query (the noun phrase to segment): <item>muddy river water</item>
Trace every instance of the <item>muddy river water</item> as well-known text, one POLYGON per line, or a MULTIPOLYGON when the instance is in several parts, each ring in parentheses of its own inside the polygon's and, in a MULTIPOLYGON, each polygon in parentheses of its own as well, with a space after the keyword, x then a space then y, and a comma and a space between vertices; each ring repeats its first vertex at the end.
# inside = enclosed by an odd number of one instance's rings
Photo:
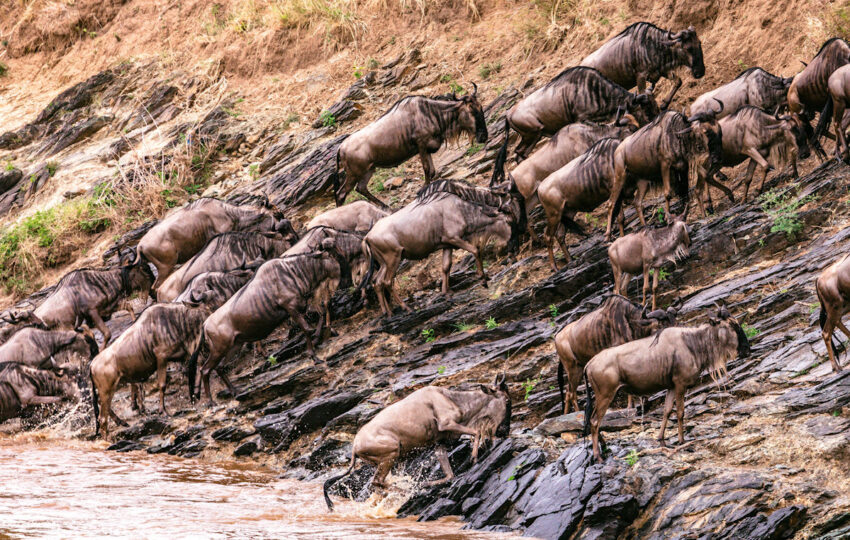
POLYGON ((278 479, 276 471, 245 462, 225 461, 212 462, 136 452, 124 453, 107 452, 95 443, 30 435, 11 436, 0 433, 0 538, 85 538, 100 537, 141 538, 307 538, 350 539, 395 538, 463 539, 508 538, 504 535, 460 530, 463 524, 453 520, 419 523, 412 519, 398 519, 383 502, 369 501, 362 503, 339 501, 335 513, 329 514, 324 505, 319 484, 278 479))

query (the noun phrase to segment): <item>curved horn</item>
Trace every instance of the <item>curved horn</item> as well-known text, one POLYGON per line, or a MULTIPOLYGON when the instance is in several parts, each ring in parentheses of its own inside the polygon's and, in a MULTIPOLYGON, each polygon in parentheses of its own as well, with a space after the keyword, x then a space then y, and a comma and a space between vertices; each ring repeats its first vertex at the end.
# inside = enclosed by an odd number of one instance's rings
POLYGON ((473 90, 472 96, 475 97, 477 97, 478 92, 478 88, 476 83, 474 82, 472 82, 473 90))
POLYGON ((712 98, 720 105, 720 108, 716 111, 713 113, 716 114, 714 115, 719 114, 723 111, 724 107, 724 102, 716 98, 712 98))

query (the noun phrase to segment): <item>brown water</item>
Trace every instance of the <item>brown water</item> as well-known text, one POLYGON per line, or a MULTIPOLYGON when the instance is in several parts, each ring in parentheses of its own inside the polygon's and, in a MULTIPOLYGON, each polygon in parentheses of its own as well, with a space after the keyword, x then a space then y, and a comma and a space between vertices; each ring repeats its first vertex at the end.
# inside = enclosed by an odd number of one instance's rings
POLYGON ((281 538, 364 539, 381 538, 476 539, 508 538, 502 535, 460 530, 463 524, 453 520, 419 523, 412 519, 397 519, 385 499, 362 503, 339 501, 335 513, 329 514, 325 508, 320 485, 277 479, 275 471, 242 462, 224 461, 216 463, 136 452, 124 453, 107 452, 94 443, 32 435, 0 435, 0 538, 87 538, 104 536, 126 538, 281 538))

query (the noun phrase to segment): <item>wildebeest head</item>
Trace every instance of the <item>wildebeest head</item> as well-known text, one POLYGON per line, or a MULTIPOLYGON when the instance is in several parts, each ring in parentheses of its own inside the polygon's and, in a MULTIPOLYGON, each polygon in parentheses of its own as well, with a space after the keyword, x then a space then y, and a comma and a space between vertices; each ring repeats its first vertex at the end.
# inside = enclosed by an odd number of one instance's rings
POLYGON ((483 108, 477 99, 478 93, 477 85, 473 83, 474 92, 458 99, 458 121, 462 130, 474 135, 476 142, 482 144, 488 141, 488 133, 483 108))
POLYGON ((34 314, 34 310, 19 311, 15 310, 9 310, 0 315, 0 320, 9 324, 16 325, 32 325, 40 327, 44 327, 43 321, 34 314))
POLYGON ((505 214, 509 217, 509 223, 511 230, 511 235, 506 246, 507 252, 511 254, 518 253, 520 245, 520 237, 526 229, 527 225, 527 217, 524 200, 515 183, 511 179, 508 182, 491 188, 492 192, 502 197, 502 201, 499 207, 499 211, 505 214))
POLYGON ((351 277, 351 270, 347 259, 338 247, 334 238, 325 238, 321 243, 320 250, 330 255, 335 259, 339 266, 340 273, 338 289, 346 289, 352 286, 353 284, 351 277))
POLYGON ((708 174, 713 176, 717 174, 722 163, 722 130, 715 116, 724 110, 724 105, 722 101, 715 99, 718 105, 718 109, 711 111, 698 113, 688 118, 687 121, 690 125, 686 131, 692 133, 692 140, 696 147, 692 149, 699 153, 704 151, 708 151, 709 161, 709 169, 708 174))
MULTIPOLYGON (((78 333, 78 338, 85 352, 88 352, 90 361, 99 353, 99 347, 93 333, 89 327, 85 325, 74 329, 78 333)), ((86 354, 80 353, 84 356, 86 354)))
POLYGON ((640 324, 644 326, 656 326, 656 329, 660 329, 675 326, 677 317, 681 304, 681 299, 677 298, 667 309, 658 309, 650 312, 644 307, 641 317, 640 324))
POLYGON ((628 115, 634 119, 641 126, 646 125, 658 116, 660 109, 652 93, 649 91, 643 93, 630 95, 620 109, 623 113, 624 117, 628 115))
POLYGON ((810 124, 804 122, 800 116, 795 114, 779 116, 778 113, 774 115, 776 119, 781 121, 784 128, 788 130, 793 136, 798 149, 798 154, 801 159, 807 159, 811 154, 811 149, 809 145, 809 132, 811 128, 810 124))
POLYGON ((280 217, 274 230, 282 235, 289 245, 294 245, 299 240, 299 236, 288 219, 280 217))
POLYGON ((719 302, 714 302, 718 309, 715 317, 709 317, 709 321, 711 325, 716 326, 720 325, 727 326, 729 330, 735 333, 737 341, 737 349, 738 357, 743 359, 748 357, 750 353, 750 347, 748 339, 739 322, 730 313, 723 303, 719 302))
POLYGON ((129 263, 121 266, 121 276, 123 285, 125 289, 124 293, 129 294, 134 291, 150 291, 155 279, 154 275, 150 267, 142 258, 138 257, 135 261, 129 263))
POLYGON ((483 384, 479 385, 480 390, 495 399, 491 399, 487 405, 478 413, 478 423, 483 427, 482 431, 489 436, 495 435, 496 437, 503 438, 509 436, 510 428, 510 422, 512 411, 512 404, 508 389, 506 382, 506 377, 504 373, 497 375, 493 385, 489 386, 483 384), (495 429, 487 434, 490 429, 495 429))
POLYGON ((705 73, 705 68, 703 58, 703 54, 700 41, 694 28, 692 26, 677 33, 668 32, 668 37, 669 43, 676 54, 685 57, 690 68, 693 76, 698 79, 702 78, 705 73))

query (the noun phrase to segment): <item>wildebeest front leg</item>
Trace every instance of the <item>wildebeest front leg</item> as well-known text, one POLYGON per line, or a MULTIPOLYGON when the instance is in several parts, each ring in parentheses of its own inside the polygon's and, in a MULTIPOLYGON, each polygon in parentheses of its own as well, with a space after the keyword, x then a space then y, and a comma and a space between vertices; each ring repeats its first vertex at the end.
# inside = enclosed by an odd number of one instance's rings
POLYGON ((92 322, 98 330, 102 333, 104 341, 104 349, 111 339, 111 333, 100 316, 96 309, 93 309, 88 312, 88 315, 92 322))
POLYGON ((171 416, 167 411, 165 404, 165 392, 167 384, 168 373, 167 372, 167 359, 163 359, 157 358, 157 381, 159 388, 161 412, 166 416, 171 416))
POLYGON ((666 397, 663 412, 659 436, 658 440, 662 447, 666 447, 666 442, 664 437, 669 416, 671 414, 674 404, 676 396, 673 389, 668 389, 666 397))
POLYGON ((453 471, 451 467, 447 452, 443 445, 438 445, 435 450, 435 453, 440 464, 441 468, 445 475, 442 479, 435 480, 428 483, 428 485, 437 485, 445 483, 453 479, 454 475, 453 471))
MULTIPOLYGON (((671 164, 669 163, 662 162, 661 167, 662 180, 665 199, 665 209, 667 217, 671 216, 670 204, 673 194, 671 180, 671 164)), ((642 210, 640 214, 642 225, 645 226, 645 222, 643 220, 642 210)))
POLYGON ((478 248, 472 244, 460 238, 449 239, 448 243, 460 249, 467 251, 472 254, 476 261, 478 276, 482 279, 482 283, 485 288, 488 288, 487 277, 483 267, 483 262, 480 256, 480 253, 478 248))
POLYGON ((146 411, 144 402, 145 394, 143 383, 134 383, 130 385, 131 393, 131 408, 141 415, 146 414, 146 411))
POLYGON ((650 272, 654 273, 654 269, 653 269, 647 265, 644 265, 643 270, 643 281, 642 296, 641 305, 646 305, 646 298, 650 285, 650 272))
POLYGON ((663 110, 667 109, 672 101, 675 95, 680 88, 683 82, 679 76, 673 72, 667 74, 667 78, 672 81, 673 81, 674 85, 667 97, 660 105, 660 109, 663 110))
POLYGON ((389 207, 383 202, 371 193, 368 191, 368 182, 374 173, 374 169, 370 169, 357 183, 355 188, 357 192, 364 196, 369 201, 385 210, 389 210, 389 207))
POLYGON ((311 334, 311 328, 300 312, 296 309, 288 307, 286 309, 292 321, 296 323, 300 328, 305 338, 308 352, 309 355, 315 360, 317 359, 311 334))
POLYGON ((652 288, 652 311, 656 310, 656 294, 658 285, 659 275, 660 269, 653 269, 652 288))
POLYGON ((675 388, 675 393, 677 405, 678 427, 678 441, 680 445, 684 443, 683 421, 684 419, 684 388, 675 388))
POLYGON ((833 99, 833 110, 834 108, 833 119, 836 137, 835 156, 837 160, 841 160, 844 155, 850 157, 844 131, 842 128, 842 124, 845 110, 845 104, 843 99, 833 99))
POLYGON ((443 249, 442 258, 442 272, 443 276, 442 285, 442 292, 445 296, 449 294, 449 282, 450 272, 452 265, 452 248, 443 249))
POLYGON ((434 180, 436 172, 431 154, 426 146, 423 145, 419 147, 418 153, 424 170, 426 184, 434 180))
MULTIPOLYGON (((831 364, 834 372, 838 373, 841 369, 835 357, 835 353, 833 350, 832 341, 832 337, 835 326, 833 313, 829 313, 829 314, 822 330, 822 336, 825 343, 829 358, 831 364)), ((826 309, 823 305, 821 309, 826 309)), ((840 321, 840 311, 838 317, 840 321)))

